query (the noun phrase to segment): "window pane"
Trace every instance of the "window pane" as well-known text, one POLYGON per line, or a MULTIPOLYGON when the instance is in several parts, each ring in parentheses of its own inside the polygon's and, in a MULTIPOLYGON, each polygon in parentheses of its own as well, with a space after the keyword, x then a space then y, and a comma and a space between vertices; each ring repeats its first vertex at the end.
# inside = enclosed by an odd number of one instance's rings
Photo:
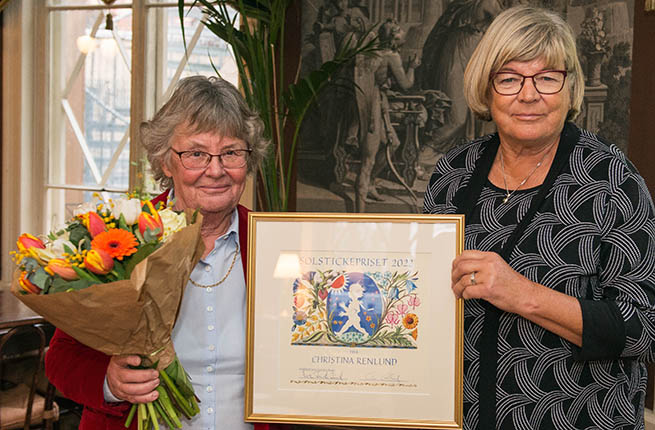
POLYGON ((199 27, 201 31, 198 41, 192 48, 187 63, 184 56, 184 45, 178 12, 175 8, 166 8, 166 56, 165 73, 166 77, 165 88, 169 87, 175 77, 177 69, 181 63, 185 63, 180 78, 195 75, 216 76, 216 68, 220 76, 236 85, 238 81, 238 73, 235 62, 228 45, 204 27, 200 22, 201 16, 200 8, 195 7, 185 17, 184 21, 186 42, 188 49, 199 27))
MULTIPOLYGON (((88 6, 97 6, 99 5, 106 6, 104 2, 100 0, 48 0, 48 6, 63 6, 67 7, 88 6)), ((118 5, 122 5, 131 4, 133 0, 113 0, 112 6, 118 5)))
MULTIPOLYGON (((114 32, 105 29, 105 11, 54 11, 49 14, 50 34, 49 65, 51 73, 49 96, 49 160, 48 183, 57 186, 67 185, 121 189, 127 190, 129 182, 129 142, 127 134, 130 120, 131 17, 131 9, 117 9, 112 11, 114 32)), ((77 193, 52 193, 51 217, 62 218, 67 207, 79 203, 77 193)))

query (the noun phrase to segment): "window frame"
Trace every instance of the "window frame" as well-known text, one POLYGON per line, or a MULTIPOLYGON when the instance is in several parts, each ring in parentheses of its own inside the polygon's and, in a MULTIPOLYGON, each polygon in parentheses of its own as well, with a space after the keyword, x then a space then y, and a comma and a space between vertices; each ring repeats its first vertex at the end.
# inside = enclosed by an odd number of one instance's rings
MULTIPOLYGON (((62 125, 53 118, 57 109, 61 109, 60 99, 52 94, 56 89, 50 82, 48 51, 53 45, 49 39, 49 12, 61 10, 107 10, 104 5, 52 6, 45 0, 11 1, 2 11, 2 125, 1 129, 2 147, 1 161, 2 173, 0 240, 0 281, 10 282, 15 266, 9 254, 15 247, 15 240, 22 232, 44 233, 47 227, 46 208, 54 204, 49 189, 96 189, 92 187, 63 187, 61 183, 49 183, 48 171, 55 166, 62 166, 62 162, 57 163, 57 153, 48 153, 49 137, 61 132, 62 125)), ((158 94, 157 88, 164 88, 165 72, 157 65, 164 50, 162 42, 166 35, 161 23, 166 19, 165 8, 178 7, 175 1, 133 0, 127 4, 117 3, 111 9, 131 8, 132 12, 131 74, 129 142, 129 190, 144 187, 145 167, 140 161, 146 156, 140 143, 139 130, 141 122, 150 117, 163 102, 166 94, 158 94), (153 26, 157 31, 148 32, 153 26), (150 9, 156 9, 150 17, 150 9)), ((193 2, 185 2, 188 8, 193 2)))

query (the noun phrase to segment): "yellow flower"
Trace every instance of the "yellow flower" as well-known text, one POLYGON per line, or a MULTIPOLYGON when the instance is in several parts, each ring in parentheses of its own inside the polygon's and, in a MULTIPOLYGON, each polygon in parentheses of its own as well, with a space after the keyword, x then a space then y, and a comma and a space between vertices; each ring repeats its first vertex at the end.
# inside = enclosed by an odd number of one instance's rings
POLYGON ((402 322, 405 327, 406 328, 410 330, 415 328, 418 324, 418 317, 417 315, 412 313, 407 313, 404 318, 402 322))

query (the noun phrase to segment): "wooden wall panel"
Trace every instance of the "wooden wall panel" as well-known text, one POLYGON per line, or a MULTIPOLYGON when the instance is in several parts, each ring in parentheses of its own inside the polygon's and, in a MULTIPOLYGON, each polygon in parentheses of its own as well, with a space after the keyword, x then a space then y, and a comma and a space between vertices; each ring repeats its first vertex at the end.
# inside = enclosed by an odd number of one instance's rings
MULTIPOLYGON (((655 42, 655 12, 644 12, 644 0, 635 0, 635 7, 633 55, 630 124, 630 137, 628 151, 628 155, 643 176, 650 190, 651 196, 655 196, 655 130, 653 126, 655 118, 655 42)), ((649 364, 648 387, 646 401, 646 407, 652 410, 654 405, 655 375, 655 365, 649 364)))
POLYGON ((655 189, 655 130, 653 126, 655 118, 655 42, 655 12, 644 12, 644 0, 635 0, 634 38, 633 51, 630 127, 630 140, 628 152, 629 157, 635 164, 646 181, 653 197, 655 189))

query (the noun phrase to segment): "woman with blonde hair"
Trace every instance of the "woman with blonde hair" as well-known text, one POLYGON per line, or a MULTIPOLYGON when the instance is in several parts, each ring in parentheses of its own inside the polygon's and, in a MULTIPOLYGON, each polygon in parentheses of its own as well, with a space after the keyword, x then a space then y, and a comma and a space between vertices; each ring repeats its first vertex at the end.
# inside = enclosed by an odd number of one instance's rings
POLYGON ((467 65, 464 90, 469 106, 478 117, 495 122, 498 132, 456 147, 438 161, 425 194, 424 209, 426 213, 464 213, 466 217, 465 251, 452 262, 452 288, 456 296, 464 299, 464 428, 546 429, 627 429, 644 428, 644 404, 647 374, 645 364, 653 359, 655 326, 655 215, 651 198, 642 177, 619 149, 569 122, 579 114, 584 94, 584 83, 572 30, 558 14, 529 6, 518 6, 502 12, 489 27, 467 65))

